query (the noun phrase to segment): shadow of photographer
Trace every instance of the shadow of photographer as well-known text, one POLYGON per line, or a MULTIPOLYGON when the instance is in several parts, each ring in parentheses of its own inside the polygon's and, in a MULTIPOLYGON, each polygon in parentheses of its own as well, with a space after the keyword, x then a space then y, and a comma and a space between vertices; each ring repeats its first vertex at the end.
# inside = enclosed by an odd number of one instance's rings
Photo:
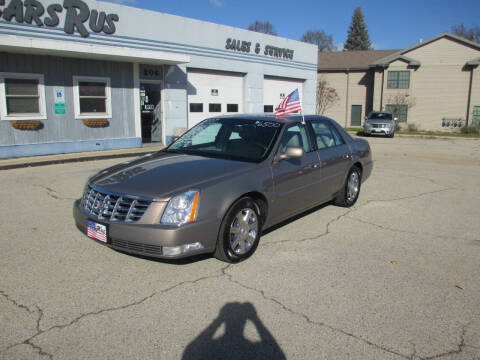
POLYGON ((183 354, 182 360, 207 359, 227 359, 232 360, 247 359, 251 360, 260 359, 286 359, 282 350, 271 334, 258 317, 254 306, 250 303, 241 303, 235 302, 225 304, 216 319, 195 339, 187 346, 183 354), (244 333, 247 320, 251 321, 258 333, 261 341, 252 341, 244 337, 244 333), (225 329, 222 335, 217 337, 216 334, 222 326, 225 329))

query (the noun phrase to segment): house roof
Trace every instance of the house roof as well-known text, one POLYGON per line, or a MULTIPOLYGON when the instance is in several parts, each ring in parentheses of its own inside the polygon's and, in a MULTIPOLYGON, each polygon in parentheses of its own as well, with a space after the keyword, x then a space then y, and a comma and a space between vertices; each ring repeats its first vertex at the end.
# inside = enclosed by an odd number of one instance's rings
POLYGON ((368 70, 370 64, 378 60, 399 52, 399 50, 365 50, 361 51, 346 51, 324 52, 318 52, 318 70, 334 71, 337 70, 368 70))
MULTIPOLYGON (((408 48, 399 50, 377 50, 355 51, 319 52, 318 55, 318 71, 366 70, 369 68, 378 66, 385 67, 397 60, 402 60, 408 63, 412 66, 421 66, 420 62, 405 55, 413 50, 429 44, 442 38, 447 38, 473 48, 480 50, 480 44, 475 42, 470 41, 462 37, 446 32, 425 41, 416 44, 408 48)), ((480 64, 480 58, 469 61, 467 64, 475 66, 480 64)))
POLYGON ((410 63, 414 66, 418 66, 421 64, 419 62, 404 55, 414 50, 427 45, 442 38, 448 38, 452 40, 474 48, 480 51, 480 44, 471 41, 459 36, 446 32, 445 32, 432 38, 422 42, 416 44, 408 48, 404 49, 380 59, 377 60, 371 63, 371 67, 378 66, 385 66, 389 64, 394 61, 401 59, 406 61, 410 63))

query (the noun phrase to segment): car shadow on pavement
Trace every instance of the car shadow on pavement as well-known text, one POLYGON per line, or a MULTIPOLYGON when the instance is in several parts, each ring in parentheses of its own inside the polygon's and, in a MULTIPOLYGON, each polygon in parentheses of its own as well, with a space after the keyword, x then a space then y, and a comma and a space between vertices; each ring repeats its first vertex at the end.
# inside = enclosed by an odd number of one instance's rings
POLYGON ((225 304, 220 311, 218 317, 189 344, 185 349, 181 360, 218 359, 225 359, 234 360, 247 359, 251 360, 262 359, 276 359, 281 360, 286 358, 284 353, 272 335, 259 318, 253 304, 248 302, 244 303, 235 302, 225 304), (245 328, 247 321, 251 322, 255 328, 258 335, 259 341, 253 341, 245 337, 245 328))

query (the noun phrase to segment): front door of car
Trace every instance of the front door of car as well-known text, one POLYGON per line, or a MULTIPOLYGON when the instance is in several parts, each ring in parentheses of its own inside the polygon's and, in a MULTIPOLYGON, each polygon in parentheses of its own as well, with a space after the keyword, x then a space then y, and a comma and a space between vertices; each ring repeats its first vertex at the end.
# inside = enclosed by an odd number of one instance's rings
POLYGON ((311 124, 316 141, 318 156, 320 160, 322 175, 325 185, 330 197, 342 188, 348 171, 352 161, 351 150, 334 126, 323 120, 313 120, 311 124))
POLYGON ((272 168, 275 196, 275 200, 270 209, 270 214, 273 221, 280 221, 310 207, 315 203, 316 193, 320 180, 320 168, 318 156, 313 149, 306 126, 299 124, 294 124, 285 129, 279 144, 276 155, 278 160, 278 155, 284 153, 287 147, 302 147, 305 153, 303 157, 299 158, 293 158, 273 161, 272 168))

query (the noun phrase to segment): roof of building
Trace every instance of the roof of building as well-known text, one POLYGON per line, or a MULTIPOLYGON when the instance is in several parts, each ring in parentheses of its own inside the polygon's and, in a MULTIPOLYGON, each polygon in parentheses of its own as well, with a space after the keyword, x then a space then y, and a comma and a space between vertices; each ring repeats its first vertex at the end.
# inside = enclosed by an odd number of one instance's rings
POLYGON ((318 57, 318 70, 325 70, 329 71, 342 70, 367 70, 371 64, 378 60, 399 52, 399 50, 365 50, 361 51, 346 51, 324 52, 319 52, 318 57))
MULTIPOLYGON (((370 67, 374 67, 379 66, 384 67, 396 60, 402 60, 407 62, 412 66, 421 66, 420 62, 405 55, 411 51, 423 46, 427 45, 442 38, 447 38, 473 48, 480 50, 480 44, 471 41, 459 36, 445 32, 430 39, 423 41, 405 49, 397 50, 378 50, 327 52, 325 53, 319 52, 318 57, 318 71, 325 71, 358 70, 366 70, 370 67)), ((466 64, 475 66, 479 64, 478 59, 474 59, 466 64)))

